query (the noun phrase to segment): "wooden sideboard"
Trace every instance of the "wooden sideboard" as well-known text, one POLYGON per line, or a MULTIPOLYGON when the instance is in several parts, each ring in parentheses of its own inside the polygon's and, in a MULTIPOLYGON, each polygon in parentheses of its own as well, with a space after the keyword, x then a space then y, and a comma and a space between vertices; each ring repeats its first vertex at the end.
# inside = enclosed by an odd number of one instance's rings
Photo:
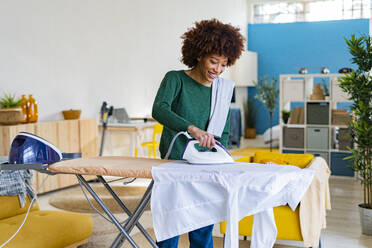
MULTIPOLYGON (((49 122, 43 122, 6 126, 0 126, 0 156, 8 156, 11 143, 16 134, 22 131, 31 133, 41 137, 47 140, 53 144, 63 152, 81 152, 83 157, 90 157, 98 155, 98 127, 96 119, 83 119, 79 120, 65 120, 49 122)), ((44 184, 39 193, 42 193, 77 184, 78 182, 74 175, 62 175, 50 176, 44 184)), ((46 176, 46 174, 35 172, 34 175, 33 186, 36 190, 46 176)), ((89 180, 94 178, 93 176, 85 178, 89 180)))

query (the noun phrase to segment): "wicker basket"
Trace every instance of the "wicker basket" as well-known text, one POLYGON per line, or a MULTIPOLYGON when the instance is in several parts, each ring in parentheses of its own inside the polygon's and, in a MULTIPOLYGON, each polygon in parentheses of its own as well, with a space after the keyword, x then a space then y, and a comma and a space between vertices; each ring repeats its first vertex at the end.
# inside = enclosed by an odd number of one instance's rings
POLYGON ((345 110, 332 110, 332 124, 335 125, 348 125, 348 124, 351 120, 351 115, 345 110))
POLYGON ((12 125, 22 123, 23 119, 24 121, 24 116, 21 108, 19 107, 15 107, 17 108, 1 108, 0 111, 0 124, 5 125, 12 125))
POLYGON ((62 113, 64 117, 65 120, 79 119, 81 114, 81 110, 77 110, 69 109, 71 110, 66 110, 62 111, 62 113))

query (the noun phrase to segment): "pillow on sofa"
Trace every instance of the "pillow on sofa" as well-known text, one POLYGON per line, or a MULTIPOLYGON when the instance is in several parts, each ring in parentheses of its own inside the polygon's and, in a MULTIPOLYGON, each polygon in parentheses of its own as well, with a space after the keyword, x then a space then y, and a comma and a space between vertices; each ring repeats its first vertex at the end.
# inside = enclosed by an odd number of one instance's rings
POLYGON ((311 154, 287 154, 277 153, 262 151, 257 151, 254 156, 253 161, 255 163, 265 164, 269 162, 272 162, 276 164, 280 164, 291 165, 296 166, 300 168, 306 168, 309 163, 313 160, 314 156, 311 154))

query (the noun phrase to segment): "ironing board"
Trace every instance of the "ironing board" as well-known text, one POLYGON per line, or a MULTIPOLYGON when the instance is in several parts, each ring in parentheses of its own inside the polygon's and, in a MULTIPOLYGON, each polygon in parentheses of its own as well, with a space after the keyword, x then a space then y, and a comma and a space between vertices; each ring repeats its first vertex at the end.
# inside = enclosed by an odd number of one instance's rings
POLYGON ((104 176, 130 177, 133 178, 152 178, 151 173, 151 168, 169 162, 166 160, 117 156, 108 156, 104 157, 82 158, 78 159, 61 161, 53 164, 49 166, 48 171, 54 173, 75 174, 81 183, 98 203, 120 232, 110 247, 121 247, 124 241, 127 240, 133 247, 137 248, 138 246, 132 238, 131 239, 130 233, 135 225, 142 233, 153 247, 158 247, 154 241, 139 222, 139 220, 150 201, 152 188, 154 183, 152 180, 137 207, 133 213, 127 208, 103 177, 104 176), (82 175, 95 175, 125 212, 129 216, 124 225, 121 225, 120 223, 86 181, 82 175))
MULTIPOLYGON (((137 248, 138 246, 130 235, 131 230, 136 226, 149 242, 152 247, 158 247, 154 241, 140 224, 139 220, 151 199, 152 189, 154 184, 154 180, 152 180, 142 198, 133 213, 127 208, 103 177, 104 176, 112 176, 138 178, 147 178, 152 179, 152 169, 155 167, 164 168, 160 165, 170 164, 175 161, 144 158, 122 157, 96 157, 92 158, 82 158, 57 162, 44 169, 44 165, 40 165, 39 171, 49 173, 75 174, 79 181, 83 185, 102 208, 107 215, 118 229, 119 233, 110 247, 121 247, 126 239, 133 247, 137 248), (122 208, 125 213, 129 216, 123 225, 120 223, 90 186, 82 175, 97 175, 98 181, 102 183, 112 196, 122 208)), ((20 168, 27 165, 13 164, 11 165, 1 165, 0 169, 10 169, 7 167, 13 167, 13 169, 20 168)))

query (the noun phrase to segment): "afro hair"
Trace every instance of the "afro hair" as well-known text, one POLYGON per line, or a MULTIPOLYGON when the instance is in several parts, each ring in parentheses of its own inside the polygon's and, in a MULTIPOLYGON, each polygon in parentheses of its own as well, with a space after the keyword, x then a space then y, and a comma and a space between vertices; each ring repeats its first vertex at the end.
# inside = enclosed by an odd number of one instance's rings
POLYGON ((195 27, 191 28, 180 37, 183 39, 182 52, 182 57, 181 61, 190 68, 194 68, 198 62, 198 58, 201 58, 207 55, 215 54, 227 57, 228 59, 227 66, 232 66, 240 56, 244 50, 244 45, 245 39, 239 31, 240 29, 229 24, 225 24, 215 19, 205 20, 195 23, 195 27))

